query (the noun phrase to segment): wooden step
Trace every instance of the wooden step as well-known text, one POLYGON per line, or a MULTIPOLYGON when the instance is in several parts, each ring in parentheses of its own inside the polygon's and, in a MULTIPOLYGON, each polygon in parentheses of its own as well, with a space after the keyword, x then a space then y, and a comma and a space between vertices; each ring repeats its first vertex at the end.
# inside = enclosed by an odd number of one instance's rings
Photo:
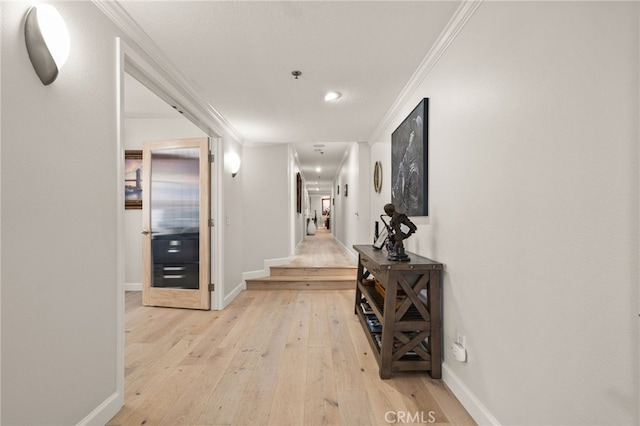
POLYGON ((357 267, 306 267, 284 266, 277 266, 275 267, 270 267, 270 276, 316 276, 320 275, 325 276, 334 276, 347 277, 355 279, 357 272, 357 267))
POLYGON ((323 275, 311 276, 285 276, 273 276, 251 279, 246 279, 247 290, 267 289, 278 290, 336 290, 355 289, 356 283, 355 276, 353 277, 323 275))

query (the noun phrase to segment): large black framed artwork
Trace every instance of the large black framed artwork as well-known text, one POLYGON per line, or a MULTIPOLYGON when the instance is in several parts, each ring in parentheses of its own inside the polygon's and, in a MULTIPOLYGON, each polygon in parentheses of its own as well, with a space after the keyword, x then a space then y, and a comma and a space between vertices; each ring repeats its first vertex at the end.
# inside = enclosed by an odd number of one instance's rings
POLYGON ((392 186, 391 199, 397 211, 412 216, 428 216, 428 98, 424 98, 392 134, 392 171, 391 182, 392 186))

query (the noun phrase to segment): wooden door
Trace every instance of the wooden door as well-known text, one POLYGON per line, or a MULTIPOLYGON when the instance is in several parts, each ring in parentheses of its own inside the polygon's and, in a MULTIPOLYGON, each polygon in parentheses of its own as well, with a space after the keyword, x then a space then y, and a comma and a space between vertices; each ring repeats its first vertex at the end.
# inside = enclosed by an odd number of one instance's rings
POLYGON ((210 226, 210 181, 209 144, 208 137, 144 143, 143 155, 143 305, 209 310, 210 306, 210 226))

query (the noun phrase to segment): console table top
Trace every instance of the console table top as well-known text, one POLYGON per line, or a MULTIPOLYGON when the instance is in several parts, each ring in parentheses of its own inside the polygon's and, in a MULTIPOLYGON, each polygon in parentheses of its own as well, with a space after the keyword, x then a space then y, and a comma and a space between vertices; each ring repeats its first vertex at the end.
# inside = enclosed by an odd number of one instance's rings
POLYGON ((422 269, 443 269, 443 264, 428 258, 406 251, 410 258, 410 261, 403 262, 401 261, 392 261, 387 259, 388 253, 384 250, 379 250, 375 249, 370 245, 353 245, 353 248, 359 253, 370 258, 383 269, 393 270, 422 269))

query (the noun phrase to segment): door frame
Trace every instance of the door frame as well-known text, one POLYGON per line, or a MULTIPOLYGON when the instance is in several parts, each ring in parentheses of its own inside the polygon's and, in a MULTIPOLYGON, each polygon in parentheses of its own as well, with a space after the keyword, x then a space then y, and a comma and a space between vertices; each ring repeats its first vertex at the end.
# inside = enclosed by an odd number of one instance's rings
MULTIPOLYGON (((124 75, 128 74, 135 78, 169 105, 179 105, 183 115, 196 126, 202 130, 210 139, 210 153, 217 159, 223 158, 223 145, 219 132, 223 130, 218 126, 201 110, 199 100, 189 96, 188 92, 179 88, 175 79, 170 79, 166 72, 159 71, 160 66, 146 54, 142 53, 118 37, 117 42, 119 62, 118 67, 118 87, 119 93, 118 112, 118 152, 122 153, 118 158, 119 165, 124 171, 124 162, 123 158, 124 148, 124 75)), ((222 248, 223 228, 214 225, 211 229, 211 255, 210 260, 211 282, 216 284, 216 289, 211 294, 211 310, 219 310, 224 308, 224 298, 221 284, 223 275, 222 248)), ((211 191, 210 204, 210 215, 214 224, 222 224, 220 207, 222 200, 221 174, 223 168, 218 161, 213 161, 210 165, 210 187, 211 191)), ((124 245, 119 248, 119 253, 123 253, 124 245)), ((122 208, 118 213, 124 215, 122 208)), ((124 272, 124 256, 122 259, 124 272)), ((119 189, 122 182, 118 181, 119 189)), ((123 224, 125 219, 121 218, 123 224)))
MULTIPOLYGON (((180 78, 172 78, 171 72, 166 71, 171 66, 164 66, 153 58, 163 56, 153 55, 140 46, 127 44, 120 36, 115 38, 116 68, 116 117, 117 121, 116 160, 117 179, 115 183, 117 194, 116 217, 117 230, 116 243, 117 250, 116 277, 116 367, 118 374, 116 381, 116 394, 114 398, 120 406, 124 406, 125 382, 125 270, 124 194, 122 190, 122 176, 124 176, 124 95, 125 73, 137 79, 158 96, 171 106, 174 99, 180 100, 181 108, 188 120, 205 132, 210 138, 210 152, 218 159, 223 159, 223 144, 220 136, 225 128, 224 119, 218 124, 210 116, 217 117, 215 110, 211 111, 187 90, 183 90, 179 85, 180 78)), ((217 225, 210 229, 211 255, 210 259, 211 281, 216 284, 216 289, 211 294, 211 310, 219 310, 224 308, 223 268, 222 253, 223 229, 217 225)), ((221 184, 223 167, 219 166, 217 161, 210 163, 211 188, 210 215, 215 224, 221 224, 221 204, 223 197, 221 184)), ((227 132, 241 140, 233 131, 227 132)), ((104 13, 111 14, 108 6, 104 13)))

